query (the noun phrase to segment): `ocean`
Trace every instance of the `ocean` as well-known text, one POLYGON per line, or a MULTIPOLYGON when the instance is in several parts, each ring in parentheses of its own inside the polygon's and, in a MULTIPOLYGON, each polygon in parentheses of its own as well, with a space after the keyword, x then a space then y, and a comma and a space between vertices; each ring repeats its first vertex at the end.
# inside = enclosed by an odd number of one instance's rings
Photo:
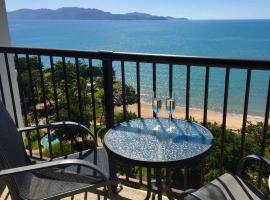
MULTIPOLYGON (((161 21, 102 21, 88 20, 84 21, 70 20, 10 20, 9 23, 12 42, 13 46, 20 46, 50 48, 61 48, 91 50, 105 50, 127 52, 153 53, 216 57, 235 58, 270 59, 270 20, 195 20, 179 21, 175 20, 161 21)), ((269 72, 261 71, 253 71, 252 75, 248 115, 264 116, 269 76, 269 72)), ((243 113, 245 88, 246 70, 241 70, 233 69, 230 76, 228 112, 235 113, 243 113)), ((210 73, 209 94, 209 110, 222 111, 223 105, 224 82, 225 78, 225 69, 211 69, 210 73)), ((191 67, 191 77, 190 106, 194 108, 203 108, 204 80, 205 68, 195 67, 191 67)), ((178 106, 185 106, 186 71, 185 67, 176 65, 173 69, 173 92, 178 106)), ((141 63, 141 86, 142 100, 147 103, 151 102, 152 80, 152 65, 141 63)), ((158 94, 162 99, 166 98, 168 87, 168 66, 157 64, 157 88, 158 94)), ((136 86, 135 73, 135 63, 126 63, 126 81, 128 85, 136 86)), ((115 61, 114 66, 117 79, 121 80, 119 63, 115 61)))

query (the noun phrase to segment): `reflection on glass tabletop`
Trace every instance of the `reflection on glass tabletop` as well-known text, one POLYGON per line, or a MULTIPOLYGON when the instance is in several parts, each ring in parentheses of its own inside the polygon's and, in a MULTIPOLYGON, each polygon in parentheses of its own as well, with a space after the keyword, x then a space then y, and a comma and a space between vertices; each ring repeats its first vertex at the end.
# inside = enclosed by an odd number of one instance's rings
POLYGON ((161 162, 182 160, 197 156, 205 152, 211 148, 213 140, 213 136, 209 130, 199 124, 183 120, 172 119, 171 121, 166 118, 147 118, 145 119, 137 119, 122 123, 109 130, 104 138, 104 142, 107 148, 108 148, 113 152, 121 156, 131 159, 141 161, 146 161, 161 162))

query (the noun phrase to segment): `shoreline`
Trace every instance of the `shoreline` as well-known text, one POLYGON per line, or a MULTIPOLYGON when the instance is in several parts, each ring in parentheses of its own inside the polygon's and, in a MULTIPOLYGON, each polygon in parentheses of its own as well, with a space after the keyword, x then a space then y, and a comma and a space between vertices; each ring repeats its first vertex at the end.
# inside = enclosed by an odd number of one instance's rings
MULTIPOLYGON (((236 130, 241 128, 242 127, 243 119, 243 114, 229 113, 227 113, 227 121, 226 126, 228 129, 232 129, 236 130)), ((208 110, 207 115, 207 121, 210 122, 217 122, 218 124, 222 124, 223 114, 222 112, 208 110)), ((141 117, 151 117, 153 116, 152 105, 150 104, 145 103, 141 103, 141 117)), ((203 109, 194 108, 190 108, 189 111, 190 116, 194 118, 196 121, 201 122, 203 121, 203 109)), ((173 113, 173 117, 177 119, 181 119, 185 118, 185 107, 176 106, 175 112, 173 113)), ((247 121, 254 123, 260 122, 264 122, 264 118, 260 116, 256 116, 248 115, 247 117, 247 121)), ((127 111, 137 113, 137 104, 127 105, 127 111)), ((168 117, 168 115, 165 110, 163 106, 158 116, 163 117, 168 117)), ((122 111, 122 107, 115 107, 115 111, 121 112, 122 111)))

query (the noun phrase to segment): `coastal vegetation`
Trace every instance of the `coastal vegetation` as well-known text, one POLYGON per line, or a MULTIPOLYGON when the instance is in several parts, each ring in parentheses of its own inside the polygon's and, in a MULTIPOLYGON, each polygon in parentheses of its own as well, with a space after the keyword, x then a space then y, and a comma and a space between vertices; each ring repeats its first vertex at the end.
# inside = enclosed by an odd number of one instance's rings
MULTIPOLYGON (((98 65, 91 67, 91 71, 93 76, 93 84, 91 84, 89 65, 83 60, 79 60, 77 67, 74 61, 61 62, 60 60, 55 62, 52 69, 39 62, 38 58, 34 56, 30 58, 28 64, 26 58, 19 58, 19 62, 17 66, 21 98, 23 99, 24 105, 22 105, 25 121, 29 125, 34 125, 36 121, 42 123, 69 120, 79 122, 90 128, 94 132, 102 139, 105 132, 104 126, 105 122, 103 79, 103 75, 102 67, 98 65), (97 124, 96 130, 94 129, 93 100, 94 96, 95 104, 95 112, 97 124), (29 78, 30 73, 32 77, 32 84, 29 78), (79 76, 76 75, 79 68, 79 76), (42 86, 44 82, 44 89, 42 86)), ((204 184, 209 182, 220 175, 220 160, 222 128, 220 124, 214 123, 207 123, 207 127, 213 134, 215 139, 212 151, 206 158, 203 166, 204 176, 201 176, 201 166, 189 166, 189 172, 188 187, 199 187, 201 180, 204 184)), ((87 148, 93 145, 89 137, 85 138, 86 142, 82 140, 82 132, 76 129, 64 129, 60 128, 56 133, 62 143, 62 150, 58 144, 52 146, 52 151, 53 157, 58 157, 63 154, 66 155, 74 151, 81 151, 83 146, 87 148)), ((241 130, 236 130, 228 129, 225 134, 224 139, 224 171, 227 172, 235 173, 237 164, 240 158, 241 130)), ((263 127, 263 122, 253 123, 247 123, 245 142, 245 155, 252 154, 259 154, 261 146, 263 127)), ((121 106, 124 104, 122 96, 122 85, 114 76, 113 81, 113 86, 114 102, 115 106, 121 106)), ((26 137, 24 139, 27 149, 38 150, 38 134, 44 135, 48 133, 44 131, 39 133, 37 132, 32 133, 30 139, 26 137)), ((133 104, 137 102, 136 90, 131 86, 125 85, 126 100, 125 105, 133 104)), ((183 174, 178 168, 173 171, 173 186, 177 188, 183 188, 184 179, 183 174)), ((251 165, 246 174, 250 176, 250 182, 256 183, 258 169, 255 165, 251 165)), ((270 159, 270 130, 268 129, 267 134, 265 155, 270 159)), ((139 176, 139 168, 130 166, 129 175, 135 178, 139 176)), ((115 112, 115 124, 123 121, 123 112, 115 112)), ((267 185, 267 179, 263 178, 261 189, 265 192, 269 192, 267 185)), ((50 153, 48 148, 43 148, 43 156, 50 157, 50 153)), ((127 119, 137 118, 136 113, 128 112, 127 119)), ((119 163, 118 168, 120 173, 125 173, 125 166, 119 163)), ((265 170, 263 175, 266 177, 270 173, 265 170)), ((146 179, 145 170, 143 170, 143 178, 146 179)))

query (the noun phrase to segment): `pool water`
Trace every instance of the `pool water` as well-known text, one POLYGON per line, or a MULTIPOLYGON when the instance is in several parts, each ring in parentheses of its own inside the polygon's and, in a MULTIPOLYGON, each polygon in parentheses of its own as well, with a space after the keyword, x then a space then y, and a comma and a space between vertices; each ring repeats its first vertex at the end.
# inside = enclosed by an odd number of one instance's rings
MULTIPOLYGON (((60 143, 60 141, 58 137, 55 133, 56 132, 52 131, 50 133, 51 141, 51 145, 58 144, 60 143)), ((41 144, 44 146, 42 147, 49 148, 49 138, 47 133, 41 140, 41 144)))

